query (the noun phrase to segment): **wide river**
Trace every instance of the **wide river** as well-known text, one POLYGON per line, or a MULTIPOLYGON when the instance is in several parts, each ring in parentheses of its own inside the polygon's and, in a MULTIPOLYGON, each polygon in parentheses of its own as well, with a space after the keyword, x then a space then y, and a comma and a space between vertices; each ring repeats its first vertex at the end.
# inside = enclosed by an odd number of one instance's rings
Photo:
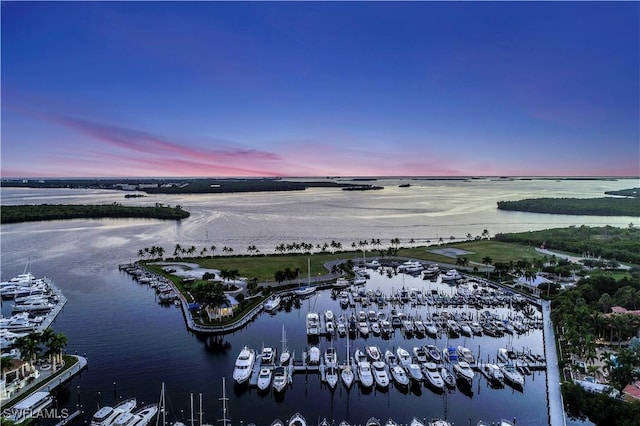
MULTIPOLYGON (((170 255, 177 243, 184 247, 229 247, 242 254, 250 244, 266 253, 282 243, 303 242, 321 244, 335 240, 349 247, 353 241, 380 239, 384 247, 395 237, 407 246, 412 238, 417 244, 479 235, 486 229, 490 234, 579 225, 626 226, 640 218, 549 215, 498 211, 496 201, 540 197, 600 197, 604 191, 637 187, 638 180, 419 180, 381 179, 373 183, 384 186, 384 190, 363 192, 321 188, 298 192, 173 196, 161 195, 125 200, 121 191, 1 188, 2 205, 18 204, 71 203, 180 204, 192 217, 178 222, 134 219, 73 220, 1 225, 2 281, 23 272, 29 258, 33 274, 53 278, 69 300, 52 327, 68 336, 67 353, 87 354, 90 367, 58 394, 58 403, 73 408, 81 404, 88 420, 99 405, 135 395, 140 403, 158 402, 162 382, 166 387, 169 419, 188 421, 190 411, 189 394, 194 393, 198 413, 198 396, 202 393, 204 420, 212 424, 222 417, 222 380, 225 376, 228 413, 234 424, 270 425, 274 418, 286 419, 299 411, 313 424, 323 417, 362 425, 371 416, 407 424, 414 415, 421 418, 445 417, 459 425, 517 417, 517 425, 543 425, 548 423, 544 371, 528 376, 523 391, 491 388, 485 379, 477 375, 471 388, 440 394, 425 387, 404 392, 392 387, 386 391, 362 392, 356 387, 348 391, 341 385, 331 393, 315 374, 297 374, 283 398, 260 394, 254 389, 237 388, 230 377, 239 349, 246 344, 258 350, 264 345, 280 347, 283 324, 289 347, 299 356, 307 346, 303 320, 308 310, 343 312, 328 292, 321 292, 288 311, 261 315, 247 327, 224 338, 226 350, 213 349, 204 339, 187 331, 180 311, 176 306, 162 307, 156 302, 153 290, 137 283, 117 269, 119 264, 136 260, 138 249, 159 245, 170 255), (411 187, 399 188, 400 183, 411 183, 411 187)), ((498 338, 407 339, 397 332, 390 341, 375 337, 351 341, 352 349, 375 343, 382 349, 435 342, 440 346, 464 344, 484 359, 493 357, 500 346, 543 353, 541 330, 519 336, 498 338)), ((400 275, 390 278, 374 273, 367 287, 389 291, 405 286, 447 292, 447 286, 400 275)), ((330 342, 320 339, 321 350, 333 344, 342 360, 346 354, 346 340, 338 338, 330 342)), ((406 308, 407 313, 427 316, 427 308, 406 308)), ((11 304, 3 302, 2 313, 8 316, 11 304)), ((503 308, 494 313, 507 316, 510 310, 503 308)))

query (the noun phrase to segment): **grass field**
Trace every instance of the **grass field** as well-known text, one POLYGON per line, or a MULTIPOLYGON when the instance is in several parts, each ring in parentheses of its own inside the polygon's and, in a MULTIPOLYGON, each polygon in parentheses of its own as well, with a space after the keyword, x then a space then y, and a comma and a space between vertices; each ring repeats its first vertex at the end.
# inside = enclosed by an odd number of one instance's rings
MULTIPOLYGON (((250 279, 255 278, 260 282, 273 282, 276 271, 288 268, 294 271, 299 268, 301 282, 307 281, 308 268, 307 263, 310 259, 310 272, 311 278, 331 272, 324 267, 326 262, 352 259, 354 263, 362 253, 358 251, 345 251, 334 253, 283 255, 225 256, 219 256, 211 258, 184 258, 185 261, 197 263, 203 268, 237 270, 240 276, 250 279)), ((525 258, 532 260, 537 257, 542 257, 533 248, 512 243, 497 242, 488 240, 476 241, 448 244, 441 246, 402 248, 398 250, 397 256, 414 258, 427 261, 455 264, 457 259, 431 252, 431 250, 445 247, 462 249, 473 253, 463 255, 473 262, 482 263, 482 259, 487 256, 491 257, 494 262, 505 262, 521 260, 525 258)), ((367 254, 367 258, 380 258, 377 251, 373 251, 367 254)))

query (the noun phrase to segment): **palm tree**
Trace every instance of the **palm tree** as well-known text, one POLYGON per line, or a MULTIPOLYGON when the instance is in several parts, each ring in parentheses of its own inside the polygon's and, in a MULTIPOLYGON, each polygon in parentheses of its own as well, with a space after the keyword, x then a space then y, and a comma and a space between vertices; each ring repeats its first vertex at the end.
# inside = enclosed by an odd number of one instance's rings
MULTIPOLYGON (((487 268, 493 263, 493 259, 489 256, 485 256, 484 258, 483 256, 482 262, 487 268)), ((489 275, 490 271, 491 270, 487 269, 487 278, 489 278, 489 275)))
POLYGON ((62 365, 63 362, 62 355, 63 350, 67 343, 67 338, 64 334, 60 333, 53 334, 53 336, 49 344, 49 348, 47 352, 49 353, 53 360, 53 371, 55 372, 58 365, 62 365))
POLYGON ((22 359, 28 359, 29 361, 33 361, 39 352, 39 334, 33 332, 29 334, 29 335, 17 338, 15 341, 14 346, 20 351, 22 359))

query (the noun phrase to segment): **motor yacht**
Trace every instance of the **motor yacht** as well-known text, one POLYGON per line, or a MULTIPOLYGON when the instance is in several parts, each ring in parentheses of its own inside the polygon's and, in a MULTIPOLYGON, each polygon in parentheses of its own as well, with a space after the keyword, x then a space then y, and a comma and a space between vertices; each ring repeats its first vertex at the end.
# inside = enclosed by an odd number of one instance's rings
POLYGON ((268 389, 270 387, 272 379, 272 370, 269 368, 264 367, 260 369, 258 376, 257 382, 257 386, 259 390, 264 391, 268 389))
POLYGON ((403 386, 409 386, 410 380, 406 373, 406 369, 397 364, 390 367, 390 372, 393 379, 398 385, 403 386))
POLYGON ((374 380, 373 374, 371 368, 371 364, 367 361, 360 361, 357 365, 357 370, 359 379, 362 386, 366 388, 369 388, 373 386, 374 380))
POLYGON ((422 372, 426 379, 429 384, 438 389, 443 389, 445 384, 443 379, 441 376, 436 364, 432 362, 428 362, 423 365, 422 372))
POLYGON ((284 391, 286 387, 289 382, 289 376, 287 368, 283 366, 278 366, 273 370, 272 386, 275 392, 279 393, 284 391))
POLYGON ((386 365, 383 361, 374 361, 372 365, 373 374, 376 385, 382 388, 387 388, 389 385, 389 376, 387 372, 386 365))
POLYGON ((268 300, 264 302, 264 309, 269 312, 275 311, 279 306, 281 302, 281 298, 278 294, 273 294, 268 300))
POLYGON ((236 360, 233 375, 234 380, 239 384, 245 383, 250 378, 255 361, 256 357, 255 350, 246 346, 244 346, 240 352, 236 360))
POLYGON ((137 404, 137 400, 134 398, 129 398, 112 407, 110 406, 105 406, 101 408, 92 416, 91 423, 92 426, 106 426, 111 425, 116 418, 121 414, 127 412, 131 412, 135 408, 137 404))

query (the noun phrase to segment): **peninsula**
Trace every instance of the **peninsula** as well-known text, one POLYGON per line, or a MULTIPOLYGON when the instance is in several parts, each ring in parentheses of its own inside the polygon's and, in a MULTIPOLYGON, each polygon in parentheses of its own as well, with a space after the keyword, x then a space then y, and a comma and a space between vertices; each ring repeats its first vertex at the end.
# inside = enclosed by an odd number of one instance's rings
POLYGON ((117 203, 106 205, 75 205, 53 204, 29 205, 13 205, 3 206, 0 215, 0 223, 4 224, 34 221, 88 218, 152 218, 157 219, 180 220, 189 217, 190 213, 184 210, 179 206, 172 207, 159 204, 147 207, 137 206, 124 206, 117 203))

